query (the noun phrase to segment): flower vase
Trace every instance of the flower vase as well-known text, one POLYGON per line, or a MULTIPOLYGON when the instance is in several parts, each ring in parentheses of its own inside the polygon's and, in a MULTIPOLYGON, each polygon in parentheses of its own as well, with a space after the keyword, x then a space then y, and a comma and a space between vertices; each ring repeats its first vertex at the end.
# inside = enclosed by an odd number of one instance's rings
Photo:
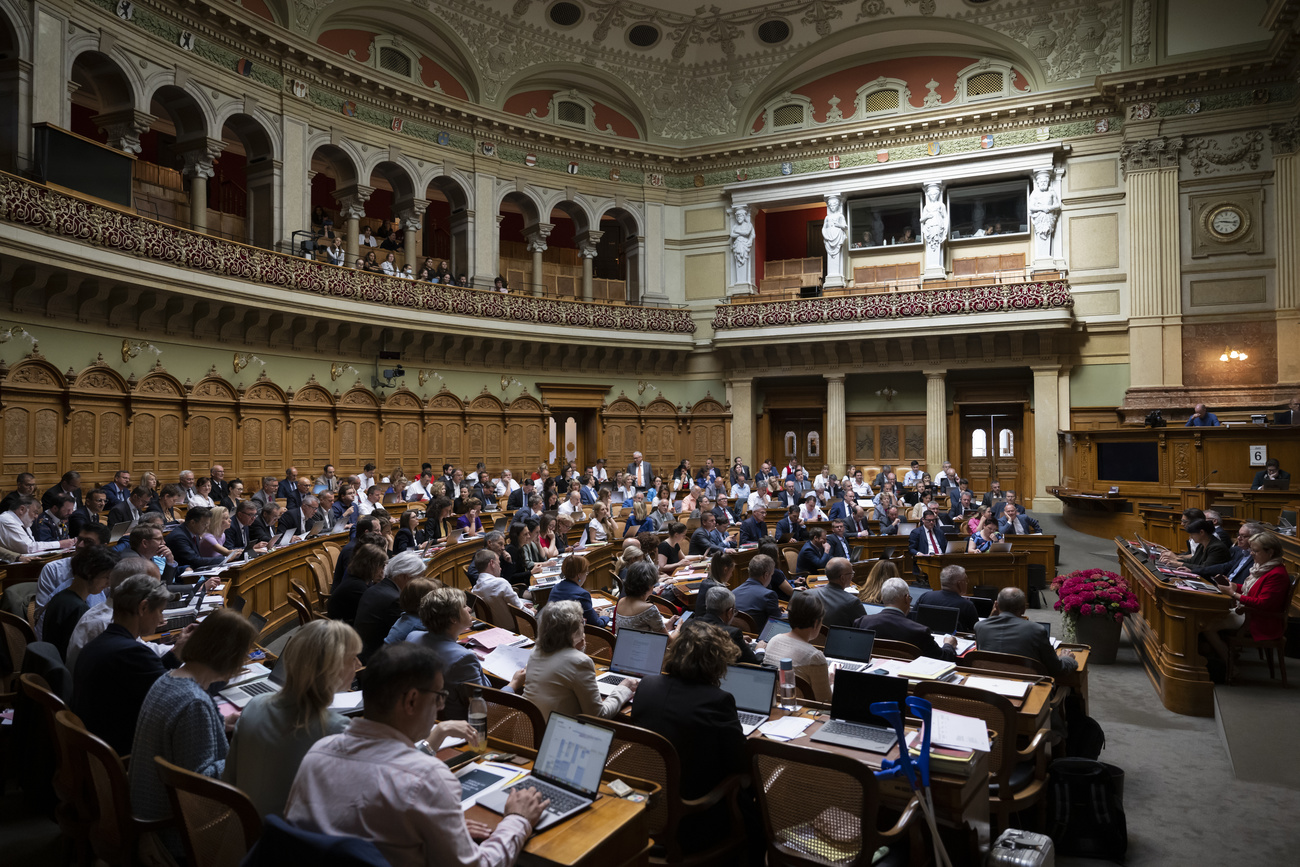
POLYGON ((1122 623, 1111 616, 1082 616, 1070 613, 1066 615, 1067 624, 1075 642, 1090 646, 1089 665, 1098 664, 1113 664, 1116 660, 1122 623))

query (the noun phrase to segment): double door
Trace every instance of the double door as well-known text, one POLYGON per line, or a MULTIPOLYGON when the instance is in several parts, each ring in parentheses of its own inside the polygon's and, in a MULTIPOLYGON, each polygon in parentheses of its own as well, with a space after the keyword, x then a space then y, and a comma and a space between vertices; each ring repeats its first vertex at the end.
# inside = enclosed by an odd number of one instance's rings
POLYGON ((1019 481, 1025 477, 1021 462, 1025 458, 1022 439, 1024 410, 1018 403, 985 407, 960 407, 960 420, 962 451, 962 461, 958 472, 970 481, 972 490, 982 493, 989 490, 991 480, 998 480, 1003 491, 1012 490, 1017 492, 1019 501, 1024 503, 1028 499, 1020 489, 1019 481))
POLYGON ((822 414, 804 410, 773 411, 771 421, 771 438, 769 454, 778 465, 777 471, 796 458, 806 469, 809 480, 818 473, 825 462, 824 449, 824 418, 822 414))

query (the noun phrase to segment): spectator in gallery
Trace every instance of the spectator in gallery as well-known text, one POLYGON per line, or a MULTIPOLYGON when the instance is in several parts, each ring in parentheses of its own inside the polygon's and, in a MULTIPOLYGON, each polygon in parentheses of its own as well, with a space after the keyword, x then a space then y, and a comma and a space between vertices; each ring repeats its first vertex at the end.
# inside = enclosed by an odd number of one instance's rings
POLYGON ((1194 411, 1185 424, 1186 427, 1203 426, 1219 426, 1220 422, 1215 414, 1209 411, 1203 403, 1199 403, 1194 406, 1194 411))
POLYGON ((493 290, 503 294, 505 294, 509 291, 507 282, 503 276, 497 276, 493 282, 493 290))
POLYGON ((358 245, 366 247, 374 247, 378 246, 378 239, 372 233, 368 225, 363 230, 359 236, 358 241, 358 245))

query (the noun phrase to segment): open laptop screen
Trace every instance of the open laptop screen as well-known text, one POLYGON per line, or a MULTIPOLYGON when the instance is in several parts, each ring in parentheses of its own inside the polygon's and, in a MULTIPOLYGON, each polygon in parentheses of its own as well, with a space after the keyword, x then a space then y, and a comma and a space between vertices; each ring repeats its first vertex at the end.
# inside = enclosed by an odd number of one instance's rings
POLYGON ((617 673, 634 675, 642 677, 660 674, 668 641, 667 634, 643 632, 629 629, 620 629, 611 661, 610 670, 617 673))
POLYGON ((769 618, 758 639, 764 642, 769 642, 776 636, 792 630, 788 621, 779 620, 775 618, 769 618))
POLYGON ((599 726, 586 724, 558 713, 551 713, 534 767, 534 773, 543 779, 562 784, 574 790, 596 795, 614 734, 612 730, 599 726))
POLYGON ((916 609, 917 621, 926 627, 932 634, 949 635, 955 632, 957 627, 959 611, 955 608, 945 606, 927 605, 918 605, 916 609))
POLYGON ((968 599, 975 607, 978 617, 983 618, 991 617, 994 603, 994 599, 978 596, 969 596, 964 598, 968 599))
POLYGON ((870 712, 870 705, 876 702, 898 702, 902 708, 908 693, 908 683, 905 678, 842 670, 836 673, 832 701, 831 718, 887 728, 890 723, 870 712))
POLYGON ((841 659, 865 663, 870 661, 876 633, 872 630, 833 626, 829 628, 823 655, 829 658, 841 659))
POLYGON ((739 710, 763 714, 770 713, 773 701, 778 671, 774 668, 728 665, 726 675, 719 685, 734 697, 736 706, 739 710))

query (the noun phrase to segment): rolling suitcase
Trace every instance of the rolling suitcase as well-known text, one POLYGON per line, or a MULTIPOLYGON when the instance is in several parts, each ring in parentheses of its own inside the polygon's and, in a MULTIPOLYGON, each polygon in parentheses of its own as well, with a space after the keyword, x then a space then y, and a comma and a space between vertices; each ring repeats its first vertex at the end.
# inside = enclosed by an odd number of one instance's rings
POLYGON ((1053 841, 1048 836, 1017 829, 1007 829, 1000 836, 991 848, 987 864, 991 867, 995 865, 1015 865, 1015 867, 1054 867, 1055 861, 1053 841))

